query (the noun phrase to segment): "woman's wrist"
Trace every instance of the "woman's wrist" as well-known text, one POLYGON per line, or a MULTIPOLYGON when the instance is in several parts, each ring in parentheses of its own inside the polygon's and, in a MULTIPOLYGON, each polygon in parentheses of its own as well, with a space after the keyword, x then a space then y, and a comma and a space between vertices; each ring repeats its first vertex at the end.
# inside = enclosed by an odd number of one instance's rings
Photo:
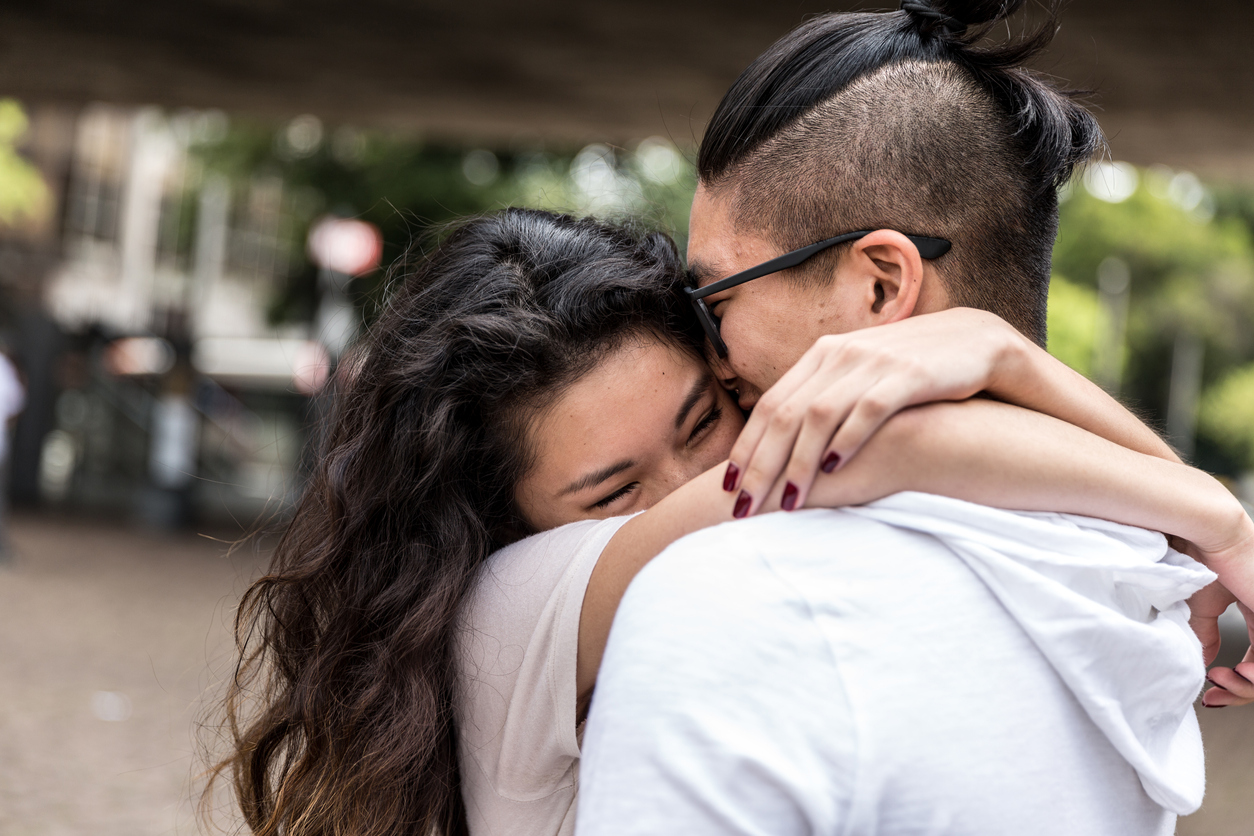
POLYGON ((1031 408, 1028 402, 1033 400, 1037 394, 1049 389, 1052 385, 1048 377, 1048 361, 1052 358, 1012 326, 999 319, 993 336, 997 341, 993 350, 988 380, 985 392, 1001 401, 1031 408))
POLYGON ((1196 538, 1185 536, 1203 552, 1203 561, 1216 571, 1250 561, 1254 556, 1254 523, 1242 504, 1216 480, 1219 490, 1223 495, 1211 514, 1212 523, 1201 527, 1196 538))

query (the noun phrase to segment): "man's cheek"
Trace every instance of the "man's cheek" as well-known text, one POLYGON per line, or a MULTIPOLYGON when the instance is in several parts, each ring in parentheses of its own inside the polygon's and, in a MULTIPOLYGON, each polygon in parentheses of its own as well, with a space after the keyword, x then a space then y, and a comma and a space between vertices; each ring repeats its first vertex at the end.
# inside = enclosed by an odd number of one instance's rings
MULTIPOLYGON (((769 388, 770 383, 766 380, 771 376, 769 371, 771 367, 770 354, 765 350, 767 346, 760 345, 752 341, 744 341, 739 346, 740 351, 732 350, 730 357, 736 375, 742 382, 759 391, 769 388)), ((742 391, 746 388, 742 386, 742 391)))

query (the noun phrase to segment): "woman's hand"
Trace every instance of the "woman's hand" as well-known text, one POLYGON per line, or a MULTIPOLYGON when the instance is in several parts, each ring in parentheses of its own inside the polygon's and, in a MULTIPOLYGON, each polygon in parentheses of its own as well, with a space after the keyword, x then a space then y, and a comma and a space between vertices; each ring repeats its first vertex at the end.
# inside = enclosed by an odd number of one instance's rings
POLYGON ((1203 645, 1204 660, 1208 665, 1218 652, 1220 640, 1218 617, 1235 601, 1245 619, 1252 645, 1235 668, 1215 667, 1208 671, 1207 678, 1214 686, 1203 695, 1203 704, 1207 707, 1254 704, 1254 612, 1236 599, 1220 582, 1216 581, 1193 596, 1189 601, 1191 613, 1190 623, 1203 645))
POLYGON ((967 308, 956 308, 844 334, 824 336, 761 398, 731 452, 725 490, 742 490, 750 502, 737 502, 738 517, 755 512, 781 476, 786 480, 783 497, 784 510, 803 507, 818 470, 830 473, 849 461, 890 416, 908 407, 928 402, 966 399, 984 390, 996 391, 999 379, 1018 377, 1029 353, 1029 342, 1006 322, 991 313, 967 308))
POLYGON ((888 418, 906 408, 930 402, 963 400, 981 392, 999 400, 1049 415, 1133 451, 1176 462, 1180 459, 1156 434, 1093 383, 1054 358, 993 313, 966 308, 954 308, 868 329, 821 338, 759 401, 731 453, 723 489, 743 492, 736 502, 737 517, 756 512, 773 485, 782 483, 785 510, 803 507, 818 470, 829 473, 845 465, 888 418))
POLYGON ((1203 697, 1203 704, 1208 707, 1254 704, 1254 608, 1248 604, 1254 602, 1249 590, 1254 589, 1254 522, 1246 515, 1237 522, 1237 531, 1229 544, 1215 544, 1208 549, 1172 537, 1172 545, 1220 574, 1221 578, 1195 594, 1189 601, 1191 617, 1190 623, 1202 644, 1204 662, 1209 665, 1219 652, 1221 635, 1218 620, 1231 604, 1236 603, 1245 621, 1251 644, 1242 661, 1232 668, 1216 667, 1209 670, 1207 678, 1214 686, 1203 697))

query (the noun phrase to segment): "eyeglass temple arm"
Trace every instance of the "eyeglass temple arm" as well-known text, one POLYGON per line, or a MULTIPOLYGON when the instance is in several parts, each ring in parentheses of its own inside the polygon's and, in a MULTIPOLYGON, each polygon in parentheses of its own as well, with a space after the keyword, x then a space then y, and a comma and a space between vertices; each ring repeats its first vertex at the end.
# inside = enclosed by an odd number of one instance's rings
MULTIPOLYGON (((858 231, 837 236, 785 254, 748 270, 725 278, 701 288, 686 288, 688 295, 695 301, 757 278, 797 266, 818 253, 828 248, 865 237, 871 231, 858 231)), ((930 260, 941 257, 951 249, 952 244, 946 239, 906 234, 907 239, 914 243, 922 258, 930 260)))
POLYGON ((688 288, 689 296, 693 299, 700 299, 757 278, 797 266, 824 249, 846 242, 856 240, 867 235, 869 231, 860 231, 834 237, 785 254, 748 270, 732 275, 699 289, 688 288))

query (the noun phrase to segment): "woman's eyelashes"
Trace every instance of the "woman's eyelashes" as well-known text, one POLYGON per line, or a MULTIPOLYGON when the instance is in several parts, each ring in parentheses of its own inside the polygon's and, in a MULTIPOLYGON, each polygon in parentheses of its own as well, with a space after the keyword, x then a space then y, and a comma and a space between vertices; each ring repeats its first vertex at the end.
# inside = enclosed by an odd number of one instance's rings
POLYGON ((697 424, 690 435, 688 441, 689 446, 694 443, 722 417, 722 407, 716 403, 697 424))
POLYGON ((602 509, 606 508, 618 500, 630 494, 639 486, 639 482, 632 482, 617 490, 594 504, 593 508, 602 509))
MULTIPOLYGON (((691 446, 700 442, 723 415, 723 407, 716 402, 695 425, 686 442, 686 446, 691 446)), ((605 509, 636 491, 640 486, 640 482, 635 481, 625 485, 593 504, 592 508, 598 510, 605 509)))

